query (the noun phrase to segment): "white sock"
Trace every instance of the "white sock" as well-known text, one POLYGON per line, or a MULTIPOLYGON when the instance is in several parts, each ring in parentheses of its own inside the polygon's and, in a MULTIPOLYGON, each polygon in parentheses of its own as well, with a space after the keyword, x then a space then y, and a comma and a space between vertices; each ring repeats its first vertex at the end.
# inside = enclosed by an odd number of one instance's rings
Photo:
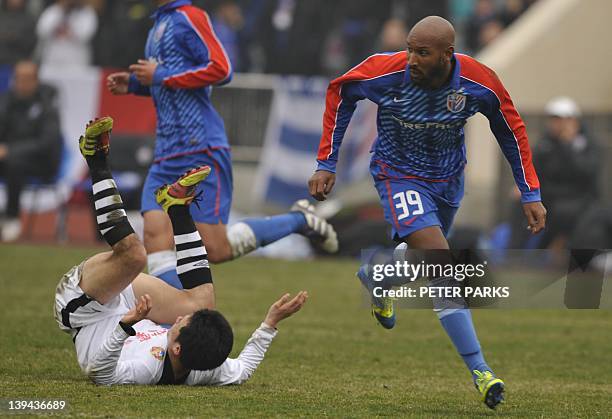
POLYGON ((257 248, 257 242, 255 234, 249 225, 243 222, 239 222, 234 224, 227 229, 227 237, 231 247, 233 258, 237 258, 251 252, 257 248))
POLYGON ((154 276, 158 276, 166 272, 171 270, 176 269, 176 254, 174 250, 165 250, 163 251, 153 252, 147 256, 148 273, 154 276))

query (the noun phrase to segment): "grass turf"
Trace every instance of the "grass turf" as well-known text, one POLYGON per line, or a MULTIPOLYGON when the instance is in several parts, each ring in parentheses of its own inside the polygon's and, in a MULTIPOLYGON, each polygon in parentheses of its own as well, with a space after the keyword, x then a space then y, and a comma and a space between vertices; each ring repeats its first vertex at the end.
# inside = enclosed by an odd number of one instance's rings
POLYGON ((612 417, 612 311, 511 310, 475 311, 474 316, 481 343, 490 364, 507 383, 507 402, 493 413, 480 402, 468 373, 430 310, 399 310, 397 328, 390 332, 376 326, 368 311, 354 273, 357 262, 342 260, 287 262, 249 258, 213 267, 219 309, 225 314, 235 329, 234 357, 263 318, 269 304, 285 291, 309 290, 310 299, 303 311, 280 325, 280 333, 253 378, 245 385, 220 388, 173 386, 137 386, 99 387, 90 383, 77 366, 71 339, 57 328, 52 315, 54 287, 63 273, 95 250, 54 247, 0 246, 0 307, 4 324, 0 340, 0 399, 62 399, 70 403, 65 415, 117 417, 254 417, 320 416, 363 417, 385 416, 448 417, 612 417))

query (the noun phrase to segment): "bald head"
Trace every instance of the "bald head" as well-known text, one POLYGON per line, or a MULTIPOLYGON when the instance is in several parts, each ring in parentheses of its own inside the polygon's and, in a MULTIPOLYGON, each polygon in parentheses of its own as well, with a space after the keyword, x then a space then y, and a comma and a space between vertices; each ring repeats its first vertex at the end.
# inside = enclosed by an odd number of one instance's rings
POLYGON ((447 81, 451 73, 454 50, 455 34, 453 26, 444 18, 437 16, 429 16, 416 23, 409 33, 407 39, 408 65, 409 65, 411 81, 420 86, 431 88, 438 88, 447 81))
POLYGON ((451 23, 445 19, 439 16, 428 16, 416 23, 409 33, 409 38, 412 37, 436 47, 443 49, 450 47, 454 47, 455 41, 455 30, 451 23))

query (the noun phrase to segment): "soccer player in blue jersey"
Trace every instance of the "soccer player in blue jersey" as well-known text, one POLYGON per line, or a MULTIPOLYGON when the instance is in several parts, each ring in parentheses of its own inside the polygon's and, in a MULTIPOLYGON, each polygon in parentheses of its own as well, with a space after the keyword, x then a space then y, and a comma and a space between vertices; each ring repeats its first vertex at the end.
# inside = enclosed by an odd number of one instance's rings
POLYGON ((175 271, 175 253, 170 220, 154 199, 154 191, 164 184, 172 183, 179 176, 191 168, 206 165, 212 167, 212 172, 202 184, 201 189, 214 205, 191 208, 192 216, 202 236, 206 237, 209 261, 217 263, 232 259, 293 233, 304 233, 324 250, 331 252, 337 251, 337 236, 331 225, 314 214, 313 208, 306 200, 298 201, 289 213, 272 217, 245 220, 226 229, 232 197, 232 175, 230 149, 222 120, 212 105, 210 97, 212 87, 229 83, 232 76, 232 67, 225 51, 214 33, 207 12, 191 5, 189 0, 157 0, 158 8, 153 16, 155 23, 149 34, 145 49, 147 59, 130 66, 130 72, 112 73, 107 80, 108 89, 115 94, 132 94, 152 96, 157 112, 157 133, 154 163, 147 177, 142 194, 142 211, 144 218, 144 241, 148 254, 149 273, 159 277, 177 287, 181 286, 175 271))
MULTIPOLYGON (((523 207, 531 232, 536 233, 544 229, 546 212, 541 202, 539 186, 524 125, 507 92, 494 72, 471 57, 454 52, 454 28, 442 17, 430 16, 417 23, 409 33, 406 52, 375 54, 330 83, 327 93, 322 136, 317 158, 318 168, 309 181, 310 194, 318 200, 325 200, 334 185, 339 148, 357 102, 367 98, 378 105, 378 137, 373 146, 370 168, 386 219, 391 224, 393 237, 411 249, 428 250, 444 250, 449 248, 446 237, 463 195, 463 174, 466 158, 463 127, 467 119, 479 111, 489 119, 491 129, 512 169, 515 181, 522 194, 523 207)), ((503 400, 504 383, 496 377, 485 361, 468 308, 451 309, 447 306, 437 310, 440 322, 469 369, 486 405, 493 408, 503 400)), ((381 304, 373 298, 373 311, 378 321, 386 328, 392 328, 396 322, 392 299, 384 299, 381 304)), ((371 280, 363 268, 358 275, 371 293, 371 280)), ((455 278, 429 278, 449 285, 455 278)))

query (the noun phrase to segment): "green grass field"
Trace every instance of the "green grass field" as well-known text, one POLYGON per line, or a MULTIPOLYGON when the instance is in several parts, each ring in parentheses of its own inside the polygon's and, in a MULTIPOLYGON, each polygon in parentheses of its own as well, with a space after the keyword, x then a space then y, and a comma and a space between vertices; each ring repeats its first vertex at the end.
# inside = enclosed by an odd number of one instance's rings
POLYGON ((286 417, 291 416, 372 417, 379 416, 402 417, 612 417, 612 311, 550 311, 503 310, 475 311, 474 318, 488 362, 507 383, 507 402, 493 413, 481 403, 463 364, 440 327, 434 314, 428 310, 400 310, 397 327, 391 333, 377 326, 369 314, 354 273, 357 262, 342 260, 287 262, 247 258, 213 268, 219 307, 235 328, 234 356, 238 353, 253 330, 259 325, 270 303, 285 291, 309 290, 310 300, 300 313, 280 325, 280 333, 253 378, 246 385, 221 388, 192 388, 180 386, 127 386, 107 388, 93 385, 79 372, 70 338, 59 330, 52 317, 52 303, 55 286, 62 274, 94 250, 56 247, 0 246, 0 306, 4 323, 0 341, 0 398, 21 399, 64 399, 71 405, 66 413, 74 416, 127 417, 286 417))

